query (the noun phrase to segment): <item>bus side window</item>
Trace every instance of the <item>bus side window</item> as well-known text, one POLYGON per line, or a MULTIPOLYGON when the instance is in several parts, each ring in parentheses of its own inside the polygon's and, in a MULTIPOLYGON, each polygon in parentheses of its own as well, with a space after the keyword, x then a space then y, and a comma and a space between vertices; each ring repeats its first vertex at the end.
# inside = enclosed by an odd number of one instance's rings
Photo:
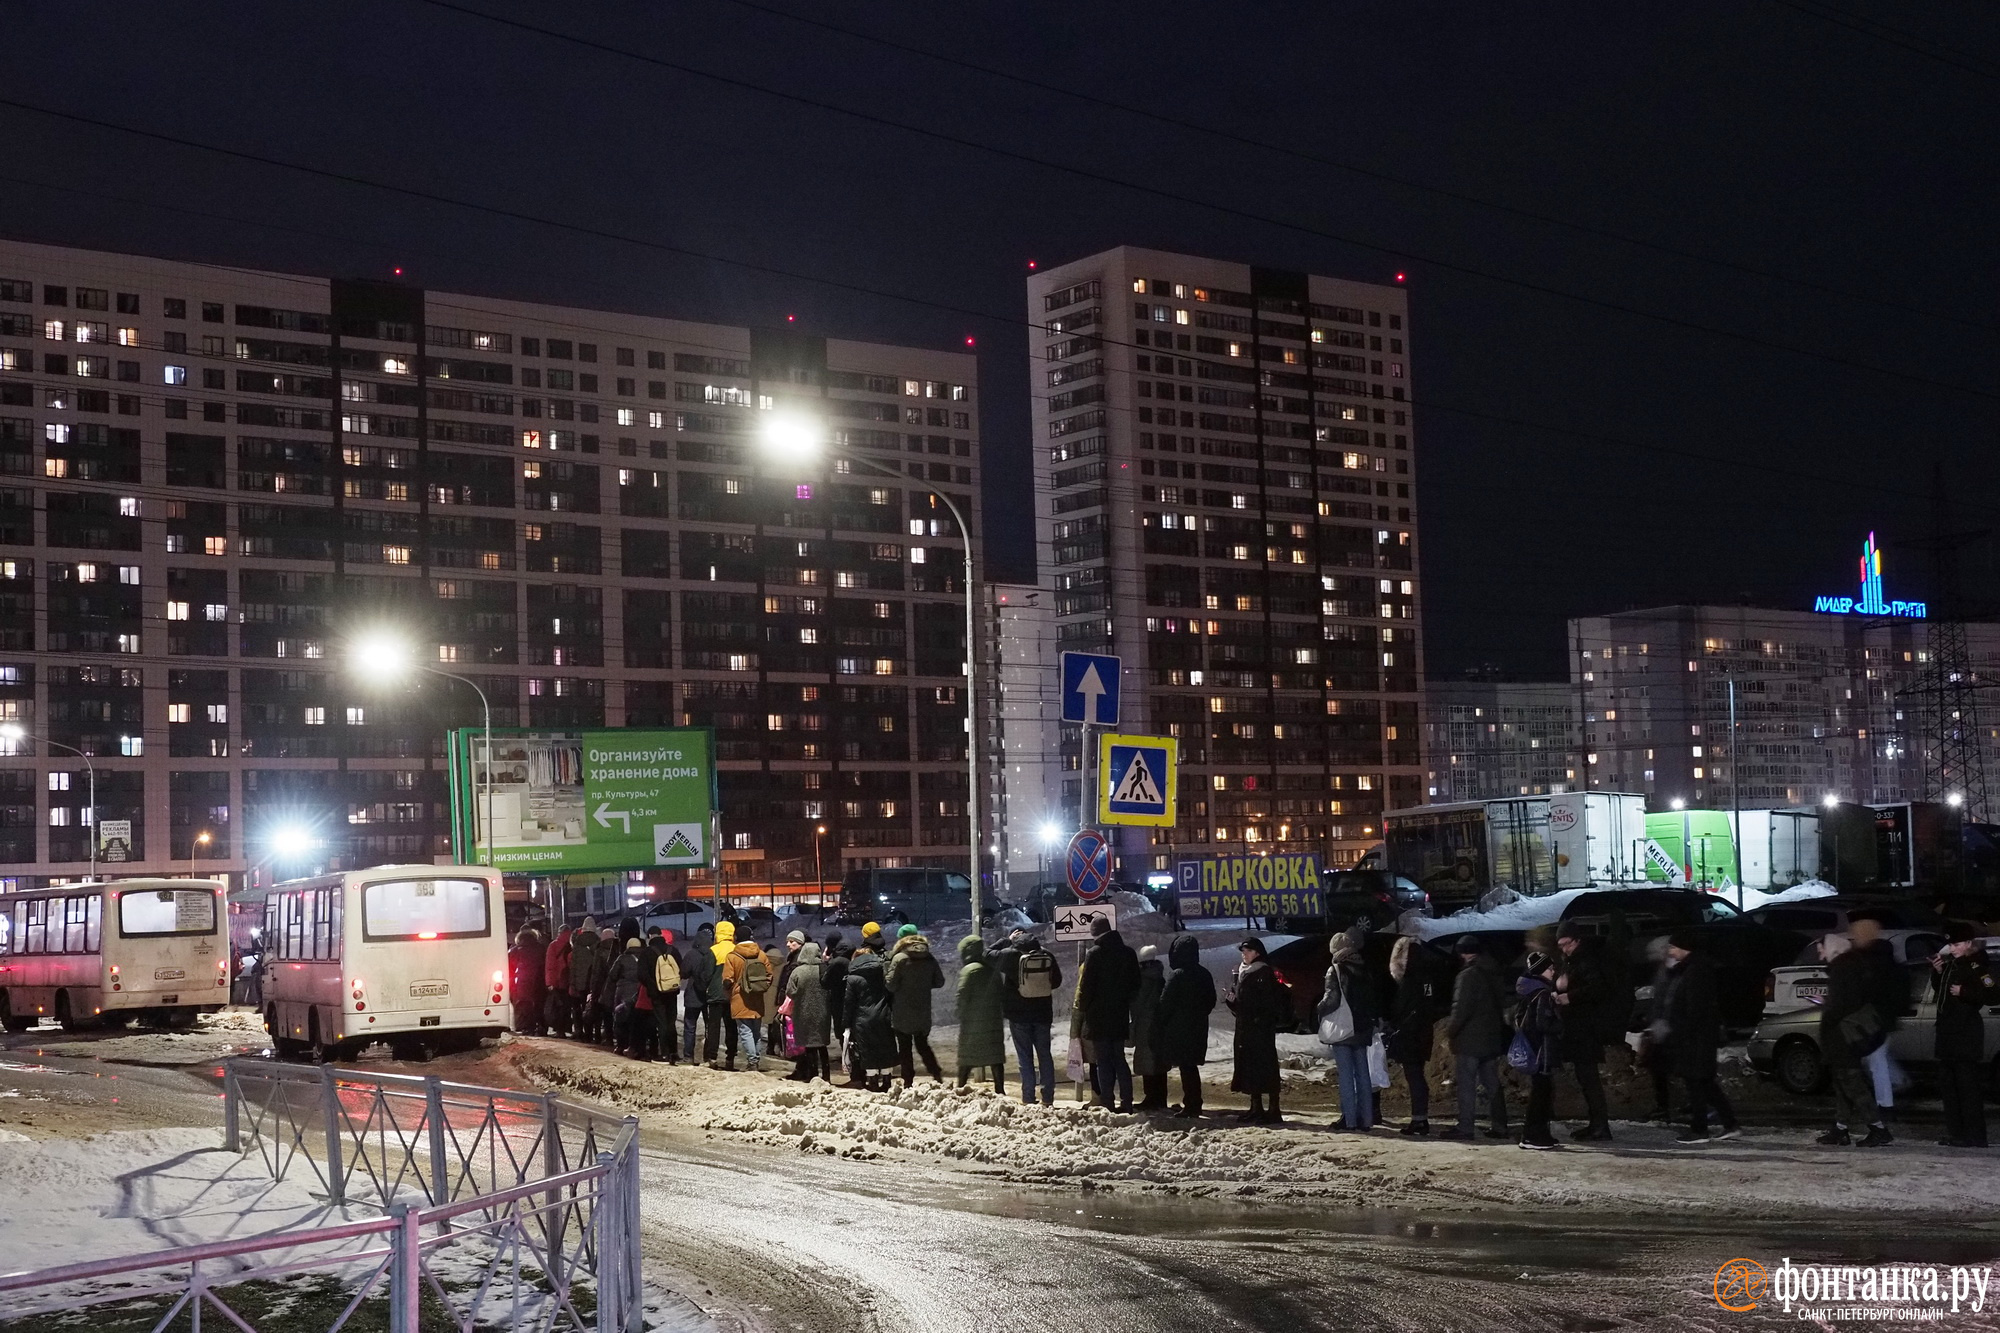
POLYGON ((102 896, 94 894, 85 900, 86 910, 86 929, 85 952, 94 952, 101 951, 102 896))
POLYGON ((27 902, 27 928, 25 933, 26 951, 30 953, 41 953, 46 951, 46 915, 47 901, 38 899, 27 902))
POLYGON ((311 894, 313 910, 312 949, 311 957, 316 960, 332 960, 338 957, 338 940, 335 909, 341 890, 337 887, 313 890, 311 894))
POLYGON ((75 896, 64 899, 65 914, 64 947, 65 952, 81 954, 88 951, 86 924, 86 903, 92 900, 82 896, 75 896))
POLYGON ((17 947, 22 923, 21 904, 16 903, 10 906, 0 905, 0 956, 5 956, 19 951, 17 947))
POLYGON ((280 938, 279 923, 279 897, 275 895, 266 895, 263 904, 263 921, 261 947, 265 953, 265 963, 280 955, 279 942, 280 938))

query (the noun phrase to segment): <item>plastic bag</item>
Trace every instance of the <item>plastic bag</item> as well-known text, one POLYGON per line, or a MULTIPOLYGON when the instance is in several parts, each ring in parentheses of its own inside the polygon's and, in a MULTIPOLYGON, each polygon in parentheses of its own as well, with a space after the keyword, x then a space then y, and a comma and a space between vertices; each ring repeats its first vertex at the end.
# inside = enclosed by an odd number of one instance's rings
POLYGON ((1084 1039, 1072 1035, 1069 1042, 1066 1063, 1067 1081, 1080 1084, 1087 1080, 1087 1057, 1084 1039))
POLYGON ((1371 1085, 1377 1089, 1387 1089, 1390 1085, 1390 1079, 1386 1047, 1383 1039, 1379 1034, 1372 1040, 1368 1050, 1368 1065, 1371 1085))
POLYGON ((805 1049, 798 1039, 797 1031, 792 1015, 786 1014, 780 1019, 783 1045, 786 1057, 790 1059, 796 1059, 802 1055, 805 1049))

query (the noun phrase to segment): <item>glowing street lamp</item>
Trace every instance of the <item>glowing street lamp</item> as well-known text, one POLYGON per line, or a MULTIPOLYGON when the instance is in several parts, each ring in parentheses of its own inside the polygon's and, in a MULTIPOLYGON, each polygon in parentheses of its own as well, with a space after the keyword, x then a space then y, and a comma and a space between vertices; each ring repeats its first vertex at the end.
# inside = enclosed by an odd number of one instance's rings
MULTIPOLYGON (((952 514, 965 545, 965 663, 967 712, 966 731, 968 779, 967 802, 970 912, 973 929, 978 929, 981 901, 978 759, 976 697, 976 599, 972 529, 951 497, 939 491, 930 491, 952 514)), ((772 462, 803 467, 826 457, 827 433, 823 421, 801 412, 770 412, 758 431, 762 450, 772 462)), ((841 458, 851 469, 863 469, 907 485, 911 479, 868 459, 850 454, 841 458)))
POLYGON ((96 816, 95 775, 91 757, 82 750, 29 732, 18 724, 9 723, 0 726, 0 740, 17 743, 24 740, 40 742, 52 748, 74 754, 83 760, 88 774, 88 807, 83 821, 88 828, 90 880, 97 881, 97 848, 98 836, 96 816))
MULTIPOLYGON (((420 672, 465 684, 479 697, 483 716, 484 817, 482 821, 484 864, 493 865, 493 834, 492 731, 490 703, 479 683, 468 677, 448 672, 419 661, 414 643, 407 637, 390 630, 377 629, 363 634, 350 641, 348 652, 349 669, 355 676, 376 687, 387 687, 406 681, 412 674, 420 672)), ((476 770, 471 775, 477 787, 479 778, 476 770)))
POLYGON ((209 845, 213 840, 210 832, 204 830, 199 832, 193 837, 190 850, 190 878, 196 877, 196 860, 199 848, 209 845))
POLYGON ((277 827, 269 835, 267 840, 275 859, 283 861, 298 861, 308 855, 317 845, 317 840, 309 829, 302 825, 289 824, 277 827))

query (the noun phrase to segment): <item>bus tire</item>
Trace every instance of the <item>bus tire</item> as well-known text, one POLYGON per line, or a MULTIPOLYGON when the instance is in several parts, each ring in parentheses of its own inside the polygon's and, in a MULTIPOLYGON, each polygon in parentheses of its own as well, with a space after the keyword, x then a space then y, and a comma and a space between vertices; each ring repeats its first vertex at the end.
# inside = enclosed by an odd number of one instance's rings
POLYGON ((39 1016, 31 1014, 16 1015, 11 1012, 10 1001, 6 992, 0 992, 0 1024, 7 1032, 14 1033, 26 1032, 39 1023, 39 1016))
POLYGON ((309 1019, 308 1031, 309 1035, 305 1048, 312 1063, 326 1065, 353 1058, 343 1043, 326 1041, 322 1038, 319 1016, 316 1010, 309 1019))
POLYGON ((294 1059, 304 1050, 304 1044, 281 1035, 282 1031, 275 1004, 265 1012, 265 1028, 271 1038, 273 1055, 280 1060, 294 1059))
POLYGON ((93 1026, 90 1020, 75 1013, 69 992, 65 990, 57 992, 55 1006, 58 1023, 64 1031, 74 1033, 86 1031, 93 1026))
POLYGON ((194 1028, 199 1011, 191 1007, 175 1007, 160 1011, 159 1025, 165 1030, 184 1031, 194 1028))

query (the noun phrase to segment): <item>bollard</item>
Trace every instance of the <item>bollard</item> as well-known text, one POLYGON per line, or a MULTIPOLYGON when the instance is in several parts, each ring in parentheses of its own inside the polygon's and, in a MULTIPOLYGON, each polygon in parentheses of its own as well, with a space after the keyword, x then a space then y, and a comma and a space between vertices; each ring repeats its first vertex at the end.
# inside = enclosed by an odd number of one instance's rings
POLYGON ((233 1062, 225 1063, 224 1084, 225 1110, 224 1147, 226 1151, 241 1152, 240 1133, 240 1110, 241 1088, 233 1062))
POLYGON ((329 1202, 336 1206, 345 1206, 345 1195, 341 1117, 336 1074, 333 1066, 325 1065, 321 1067, 322 1112, 324 1124, 329 1202))

